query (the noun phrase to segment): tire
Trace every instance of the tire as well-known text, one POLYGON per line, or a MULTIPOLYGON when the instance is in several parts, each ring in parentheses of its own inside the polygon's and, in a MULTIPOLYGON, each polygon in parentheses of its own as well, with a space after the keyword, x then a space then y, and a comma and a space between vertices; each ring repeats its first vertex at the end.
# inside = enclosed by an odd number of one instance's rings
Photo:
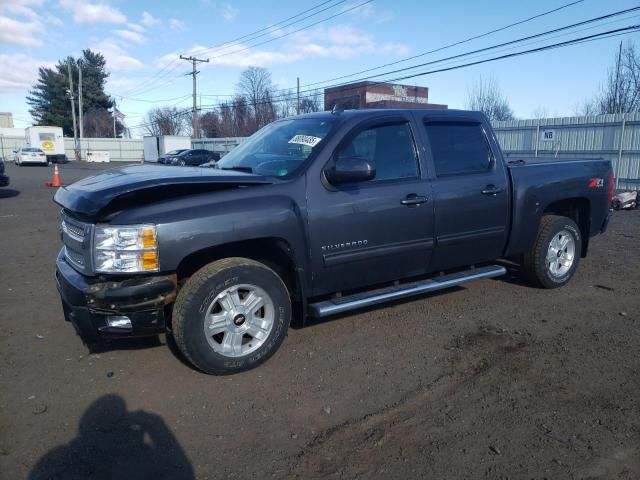
POLYGON ((172 333, 179 349, 194 366, 206 373, 216 375, 227 375, 251 369, 266 361, 279 348, 287 333, 291 318, 291 304, 288 291, 282 280, 273 270, 254 260, 233 257, 214 261, 193 274, 179 292, 173 311, 172 333))
POLYGON ((549 289, 560 287, 568 283, 574 274, 578 265, 581 254, 582 240, 579 228, 575 222, 567 217, 552 215, 544 215, 541 220, 535 242, 530 251, 524 255, 523 264, 524 273, 530 282, 536 286, 549 289))

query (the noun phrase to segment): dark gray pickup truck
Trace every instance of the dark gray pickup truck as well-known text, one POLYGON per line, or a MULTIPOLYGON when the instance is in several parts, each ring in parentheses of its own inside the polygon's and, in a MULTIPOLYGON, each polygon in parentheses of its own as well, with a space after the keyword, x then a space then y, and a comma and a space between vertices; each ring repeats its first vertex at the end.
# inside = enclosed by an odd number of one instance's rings
POLYGON ((220 161, 217 168, 130 166, 109 170, 58 190, 54 199, 62 208, 61 234, 64 245, 57 259, 56 279, 65 315, 87 344, 103 339, 170 333, 188 360, 205 373, 226 374, 253 368, 273 354, 284 339, 293 318, 302 323, 309 317, 323 317, 506 273, 496 259, 515 259, 533 284, 546 289, 566 284, 587 252, 590 237, 606 230, 613 187, 611 163, 603 160, 504 159, 488 121, 481 113, 458 111, 368 110, 310 114, 273 122, 252 136, 220 161))

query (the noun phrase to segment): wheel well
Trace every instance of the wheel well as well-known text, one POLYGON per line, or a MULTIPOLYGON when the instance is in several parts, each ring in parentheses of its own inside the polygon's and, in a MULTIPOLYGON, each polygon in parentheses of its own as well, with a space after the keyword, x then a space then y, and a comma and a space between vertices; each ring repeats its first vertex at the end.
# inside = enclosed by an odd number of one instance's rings
POLYGON ((212 247, 193 252, 183 259, 178 266, 177 270, 178 282, 183 281, 205 265, 221 258, 236 257, 248 258, 263 263, 276 272, 282 279, 290 293, 292 300, 299 300, 301 296, 301 289, 296 272, 296 268, 291 249, 286 241, 276 238, 260 238, 212 247))
POLYGON ((579 228, 582 236, 582 249, 581 256, 585 257, 587 253, 589 240, 591 211, 590 203, 588 199, 584 198, 571 198, 554 202, 546 207, 543 214, 552 214, 564 216, 570 218, 575 221, 579 228))

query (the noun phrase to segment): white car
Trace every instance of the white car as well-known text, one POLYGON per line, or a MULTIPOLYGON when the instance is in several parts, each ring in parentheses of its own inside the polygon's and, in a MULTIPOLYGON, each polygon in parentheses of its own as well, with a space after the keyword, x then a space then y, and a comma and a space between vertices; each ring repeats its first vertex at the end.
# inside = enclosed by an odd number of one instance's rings
POLYGON ((48 161, 46 156, 44 152, 39 148, 29 147, 22 147, 18 150, 14 151, 15 154, 14 159, 16 165, 21 165, 31 163, 35 163, 43 165, 48 165, 48 161))

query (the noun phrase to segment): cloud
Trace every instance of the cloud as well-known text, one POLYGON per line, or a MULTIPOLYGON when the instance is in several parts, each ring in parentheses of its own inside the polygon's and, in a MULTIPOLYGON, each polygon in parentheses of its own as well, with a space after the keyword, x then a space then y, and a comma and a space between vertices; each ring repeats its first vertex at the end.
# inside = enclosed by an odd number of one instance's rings
POLYGON ((88 3, 82 0, 60 0, 60 6, 65 9, 71 12, 75 22, 80 24, 87 23, 105 23, 120 24, 128 22, 126 16, 119 10, 105 3, 88 3))
POLYGON ((20 47, 40 47, 43 43, 38 37, 43 31, 41 22, 39 20, 27 21, 21 21, 0 15, 0 44, 8 44, 20 47))
POLYGON ((146 31, 145 27, 144 27, 141 25, 134 23, 127 23, 127 27, 130 31, 131 30, 141 33, 145 33, 146 31))
POLYGON ((168 22, 169 24, 169 28, 173 31, 182 31, 186 29, 185 23, 180 20, 174 18, 170 18, 168 22))
POLYGON ((149 13, 145 11, 142 12, 142 17, 141 22, 145 25, 150 27, 151 26, 162 23, 161 22, 161 20, 156 18, 149 13))
POLYGON ((55 63, 42 60, 35 60, 32 56, 20 53, 15 54, 0 54, 0 69, 3 73, 0 77, 0 92, 30 89, 36 82, 38 75, 38 69, 41 67, 53 67, 55 63))
POLYGON ((136 31, 130 30, 125 30, 120 29, 112 31, 116 35, 125 40, 133 42, 139 44, 146 42, 146 37, 141 33, 136 31))
POLYGON ((222 17, 225 21, 232 21, 238 16, 239 10, 228 3, 222 3, 219 7, 219 12, 222 17))
POLYGON ((104 55, 107 62, 107 69, 115 71, 128 71, 135 70, 143 66, 142 62, 136 58, 129 55, 113 38, 107 38, 92 46, 92 50, 98 51, 104 55))
MULTIPOLYGON (((365 55, 405 56, 411 51, 406 45, 398 43, 377 43, 371 35, 348 25, 338 25, 328 28, 324 27, 313 30, 308 30, 291 36, 292 41, 288 42, 282 50, 262 50, 251 48, 245 44, 235 44, 231 47, 214 49, 199 45, 194 46, 186 53, 202 57, 210 57, 210 63, 199 64, 198 69, 208 68, 214 65, 239 66, 259 66, 266 67, 271 65, 292 63, 318 57, 334 58, 343 60, 365 55)), ((159 68, 175 63, 176 57, 185 51, 176 51, 160 58, 156 63, 159 68)))

